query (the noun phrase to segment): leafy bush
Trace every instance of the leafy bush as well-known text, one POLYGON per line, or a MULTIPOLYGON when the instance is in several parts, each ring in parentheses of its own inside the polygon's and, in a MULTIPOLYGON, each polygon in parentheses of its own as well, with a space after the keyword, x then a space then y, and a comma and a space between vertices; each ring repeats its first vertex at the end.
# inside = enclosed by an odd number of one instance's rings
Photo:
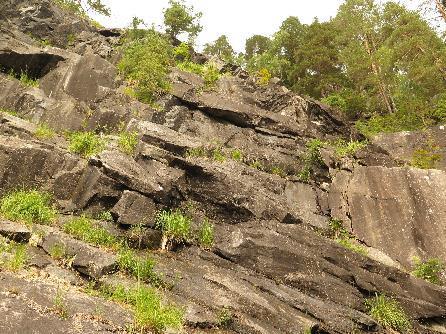
POLYGON ((333 145, 335 149, 335 152, 338 157, 348 157, 346 156, 352 157, 358 151, 366 147, 369 144, 365 141, 348 141, 350 142, 340 139, 342 140, 337 140, 333 145))
POLYGON ((55 131, 46 124, 44 123, 41 124, 40 123, 34 134, 38 139, 43 140, 48 139, 52 139, 55 135, 55 131))
POLYGON ((224 154, 221 149, 222 148, 214 148, 212 152, 212 157, 215 161, 219 162, 223 162, 226 161, 226 158, 224 154))
POLYGON ((192 148, 187 150, 186 155, 186 157, 196 158, 201 157, 207 157, 207 152, 205 148, 203 147, 198 147, 196 148, 192 148))
POLYGON ((380 324, 385 327, 393 329, 403 333, 410 331, 412 327, 410 320, 402 308, 397 301, 382 294, 366 300, 365 304, 369 314, 380 324))
POLYGON ((266 68, 261 68, 257 73, 257 78, 258 76, 257 83, 260 85, 264 85, 262 86, 268 85, 271 79, 272 75, 268 69, 266 68))
POLYGON ((0 202, 0 213, 7 219, 23 222, 27 224, 37 223, 42 224, 50 224, 55 219, 57 212, 51 204, 52 198, 50 194, 44 192, 40 192, 36 190, 18 190, 13 192, 12 192, 2 198, 0 202))
POLYGON ((324 147, 325 143, 318 139, 312 139, 307 144, 307 150, 303 158, 304 165, 301 171, 298 175, 298 178, 302 181, 308 182, 310 179, 314 169, 322 163, 322 159, 320 155, 320 148, 324 147))
POLYGON ((428 260, 424 262, 418 258, 414 258, 415 266, 415 270, 411 273, 416 277, 424 279, 434 284, 440 284, 441 282, 440 275, 443 270, 445 270, 445 265, 441 260, 434 258, 428 260))
POLYGON ((236 149, 231 152, 231 157, 233 160, 241 162, 243 159, 243 154, 241 150, 237 149, 236 149))
POLYGON ((345 99, 340 95, 338 94, 332 94, 322 99, 321 102, 322 102, 330 106, 331 107, 338 109, 343 112, 346 112, 347 108, 347 103, 345 99))
POLYGON ((198 232, 198 242, 200 246, 206 249, 210 248, 213 246, 214 242, 214 227, 208 220, 204 220, 200 227, 199 231, 198 232))
POLYGON ((129 38, 123 46, 123 55, 121 60, 118 65, 118 69, 127 82, 129 88, 128 92, 142 102, 151 104, 164 93, 170 89, 170 83, 168 77, 170 69, 169 69, 173 62, 173 53, 172 46, 168 40, 154 30, 148 30, 143 38, 133 40, 129 38))
POLYGON ((190 48, 189 44, 183 42, 178 46, 174 48, 173 52, 176 60, 180 62, 180 64, 182 63, 189 62, 191 58, 190 49, 190 48))
POLYGON ((77 153, 81 155, 86 158, 90 158, 89 157, 99 153, 104 149, 106 142, 98 135, 93 132, 74 132, 69 135, 68 138, 70 144, 68 149, 72 152, 77 153))
POLYGON ((155 289, 144 286, 133 287, 128 289, 121 285, 112 288, 101 288, 101 294, 106 297, 117 302, 129 304, 133 307, 135 320, 138 331, 144 332, 147 331, 153 331, 156 333, 162 333, 169 329, 182 330, 184 319, 184 311, 173 305, 165 304, 160 296, 155 289))
POLYGON ((26 264, 28 260, 27 248, 26 245, 19 244, 12 241, 8 242, 2 237, 0 237, 0 267, 4 267, 6 269, 11 271, 16 272, 22 269, 26 264))
POLYGON ((220 78, 220 72, 217 68, 213 63, 209 63, 204 66, 203 77, 205 84, 205 88, 209 90, 215 87, 217 82, 220 78))
POLYGON ((63 230, 67 233, 78 239, 94 245, 96 246, 100 246, 112 249, 118 249, 120 246, 119 240, 109 232, 102 227, 98 226, 90 219, 84 216, 72 218, 70 222, 66 223, 63 227, 63 230))
MULTIPOLYGON (((79 0, 53 0, 57 5, 66 10, 85 19, 89 19, 86 11, 83 6, 82 2, 79 0)), ((111 15, 110 9, 103 4, 101 0, 86 0, 86 4, 88 5, 88 8, 94 11, 99 14, 107 16, 111 15)))
POLYGON ((163 235, 163 242, 162 249, 166 249, 168 242, 172 242, 181 243, 189 241, 191 226, 191 219, 185 216, 178 210, 172 212, 168 211, 163 211, 159 213, 157 219, 156 223, 156 227, 162 231, 163 235))
POLYGON ((121 151, 129 155, 133 155, 135 151, 139 141, 138 135, 139 136, 138 132, 132 132, 122 131, 119 135, 118 145, 121 151))

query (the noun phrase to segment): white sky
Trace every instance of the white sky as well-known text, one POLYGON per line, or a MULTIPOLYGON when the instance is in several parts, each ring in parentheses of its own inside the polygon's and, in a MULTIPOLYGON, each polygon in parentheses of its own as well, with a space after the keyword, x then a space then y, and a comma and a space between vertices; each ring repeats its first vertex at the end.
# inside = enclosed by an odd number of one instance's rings
MULTIPOLYGON (((335 15, 339 6, 344 0, 186 0, 188 4, 194 6, 197 11, 203 12, 201 23, 204 28, 198 38, 197 43, 199 48, 205 43, 213 41, 221 35, 226 33, 231 44, 237 52, 244 51, 245 40, 254 34, 271 35, 278 30, 283 20, 290 16, 297 16, 304 23, 311 23, 314 17, 318 17, 320 21, 324 21, 335 15)), ((92 15, 97 21, 107 27, 123 27, 128 26, 134 16, 141 18, 149 25, 153 23, 157 26, 162 26, 162 10, 168 6, 168 0, 103 0, 103 2, 111 8, 113 14, 110 18, 92 15)))

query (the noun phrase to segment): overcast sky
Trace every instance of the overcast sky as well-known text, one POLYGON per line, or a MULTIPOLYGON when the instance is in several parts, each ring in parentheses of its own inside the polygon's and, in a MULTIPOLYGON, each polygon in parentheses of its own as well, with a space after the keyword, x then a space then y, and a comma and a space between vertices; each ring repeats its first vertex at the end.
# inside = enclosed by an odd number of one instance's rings
MULTIPOLYGON (((277 31, 282 21, 291 16, 297 16, 304 23, 310 23, 317 16, 320 21, 324 21, 335 15, 342 0, 187 0, 187 3, 194 6, 196 10, 203 12, 202 24, 204 28, 197 41, 199 47, 208 42, 213 41, 222 34, 227 35, 231 43, 236 51, 244 51, 245 40, 254 34, 270 35, 277 31)), ((134 16, 144 19, 145 23, 161 25, 162 21, 162 10, 168 6, 168 0, 103 0, 103 2, 111 8, 113 14, 110 18, 94 16, 95 19, 107 27, 123 27, 128 26, 134 16)))

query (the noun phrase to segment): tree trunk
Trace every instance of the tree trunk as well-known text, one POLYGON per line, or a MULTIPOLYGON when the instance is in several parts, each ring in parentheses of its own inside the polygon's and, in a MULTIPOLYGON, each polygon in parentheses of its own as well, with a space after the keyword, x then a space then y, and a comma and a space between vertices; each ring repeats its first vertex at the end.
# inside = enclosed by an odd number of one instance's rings
POLYGON ((437 10, 445 22, 446 20, 446 8, 444 4, 443 5, 443 1, 439 0, 434 0, 437 10))

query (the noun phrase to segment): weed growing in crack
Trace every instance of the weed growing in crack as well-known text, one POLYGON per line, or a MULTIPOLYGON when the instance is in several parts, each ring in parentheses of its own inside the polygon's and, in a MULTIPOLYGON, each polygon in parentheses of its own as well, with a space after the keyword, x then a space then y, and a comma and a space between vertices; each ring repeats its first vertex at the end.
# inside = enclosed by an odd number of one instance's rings
POLYGON ((65 320, 69 317, 67 304, 66 303, 65 298, 60 290, 61 289, 58 289, 55 296, 53 303, 53 310, 61 319, 65 320))
POLYGON ((156 221, 156 227, 161 230, 163 234, 162 249, 164 250, 169 248, 172 243, 183 243, 188 241, 190 237, 191 229, 191 219, 182 214, 180 210, 174 211, 163 211, 158 214, 156 221))
POLYGON ((406 314, 404 310, 396 300, 392 298, 388 297, 383 294, 377 295, 375 297, 368 299, 365 303, 368 313, 380 324, 385 327, 398 331, 402 333, 406 333, 410 331, 412 327, 411 322, 409 318, 406 314))
POLYGON ((13 272, 19 271, 25 267, 28 261, 27 246, 23 244, 19 244, 12 241, 8 242, 5 238, 0 238, 0 267, 4 267, 4 268, 13 272))
POLYGON ((41 140, 52 139, 55 135, 56 134, 55 131, 46 124, 44 123, 40 124, 39 125, 34 134, 36 137, 37 138, 41 140))
POLYGON ((206 218, 202 223, 199 229, 198 234, 198 243, 201 247, 205 249, 211 249, 214 243, 214 227, 206 218))
POLYGON ((440 274, 445 269, 445 265, 441 260, 434 258, 430 259, 426 261, 423 261, 415 256, 414 260, 415 268, 412 274, 416 277, 421 278, 434 284, 441 284, 440 274))
POLYGON ((138 132, 134 132, 122 131, 119 135, 118 145, 120 150, 124 153, 129 155, 133 155, 134 154, 139 141, 138 135, 139 136, 138 132))
POLYGON ((81 154, 84 158, 88 158, 94 155, 100 153, 104 149, 106 145, 106 141, 98 135, 93 132, 74 132, 69 134, 68 138, 69 142, 69 150, 74 153, 81 154))

